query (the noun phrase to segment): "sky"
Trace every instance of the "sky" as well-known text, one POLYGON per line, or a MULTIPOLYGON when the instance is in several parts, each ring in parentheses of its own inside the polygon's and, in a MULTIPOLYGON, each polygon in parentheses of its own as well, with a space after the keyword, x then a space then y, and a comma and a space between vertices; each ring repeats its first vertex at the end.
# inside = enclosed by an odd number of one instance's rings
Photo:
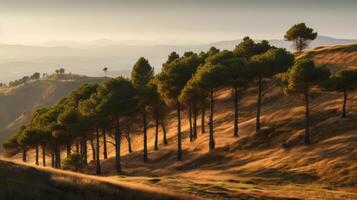
POLYGON ((85 42, 106 39, 130 43, 147 44, 197 44, 225 40, 238 39, 248 35, 256 39, 281 39, 288 28, 297 23, 304 22, 309 26, 317 30, 320 35, 325 35, 337 38, 357 39, 357 0, 248 0, 155 0, 47 0, 0 0, 0 43, 11 44, 38 45, 51 41, 62 41, 85 42))

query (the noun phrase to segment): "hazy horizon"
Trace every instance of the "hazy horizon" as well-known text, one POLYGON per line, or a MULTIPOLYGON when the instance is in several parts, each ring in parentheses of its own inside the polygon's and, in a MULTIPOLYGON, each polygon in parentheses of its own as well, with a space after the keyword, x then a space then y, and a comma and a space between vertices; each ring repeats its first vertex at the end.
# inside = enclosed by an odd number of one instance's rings
POLYGON ((174 45, 187 44, 202 44, 217 41, 237 39, 247 35, 259 39, 282 39, 285 31, 292 25, 299 22, 305 22, 316 30, 321 35, 327 35, 337 38, 354 39, 357 34, 357 1, 349 0, 334 1, 330 0, 302 0, 298 1, 286 0, 276 0, 264 1, 260 0, 242 1, 224 0, 220 1, 206 0, 187 1, 157 0, 146 1, 112 0, 96 1, 92 0, 80 1, 54 1, 38 0, 13 2, 0 0, 0 43, 9 44, 38 45, 53 41, 87 42, 105 39, 121 42, 131 42, 139 45, 146 44, 170 44, 174 45))
MULTIPOLYGON (((245 36, 236 38, 231 38, 220 40, 212 40, 201 42, 186 42, 178 43, 172 42, 172 43, 165 41, 161 41, 133 40, 135 39, 129 40, 119 40, 104 38, 98 38, 91 40, 86 41, 66 40, 49 40, 37 43, 32 44, 18 43, 0 43, 0 45, 22 46, 37 47, 67 47, 74 48, 83 47, 88 48, 98 46, 98 47, 102 46, 102 47, 114 45, 129 46, 139 46, 137 47, 144 46, 169 46, 184 47, 191 46, 208 45, 221 42, 226 42, 240 40, 246 36, 250 37, 255 41, 262 41, 260 40, 276 41, 274 40, 286 41, 282 38, 256 38, 249 35, 245 35, 245 36)), ((335 37, 331 35, 319 35, 319 36, 328 38, 332 39, 351 40, 357 40, 357 36, 355 37, 347 38, 335 37)))
MULTIPOLYGON (((209 44, 221 42, 217 47, 223 49, 232 49, 236 44, 230 40, 238 41, 245 36, 249 36, 254 39, 272 39, 278 47, 289 48, 291 44, 282 41, 284 33, 294 24, 304 22, 318 32, 319 36, 325 36, 344 39, 357 39, 357 1, 349 0, 334 1, 330 0, 252 0, 248 1, 238 0, 197 0, 193 1, 183 0, 179 1, 169 0, 105 0, 101 1, 91 0, 75 1, 65 0, 61 1, 47 0, 18 0, 14 1, 0 0, 0 44, 13 44, 21 46, 0 45, 0 82, 8 82, 36 72, 48 73, 60 68, 66 68, 69 72, 93 76, 103 76, 102 68, 107 66, 114 76, 128 71, 139 57, 148 58, 151 63, 158 71, 170 52, 198 51, 207 50, 209 44)), ((349 42, 334 42, 314 41, 311 47, 322 45, 346 44, 349 42)))

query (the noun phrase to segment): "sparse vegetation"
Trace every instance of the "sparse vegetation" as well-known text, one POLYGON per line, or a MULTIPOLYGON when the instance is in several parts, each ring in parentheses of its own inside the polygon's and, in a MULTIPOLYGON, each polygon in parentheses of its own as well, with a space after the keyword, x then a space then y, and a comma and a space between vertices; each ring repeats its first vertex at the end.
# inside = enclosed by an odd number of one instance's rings
MULTIPOLYGON (((7 154, 12 155, 22 151, 23 161, 27 161, 28 156, 34 149, 36 165, 40 163, 40 149, 42 153, 42 163, 46 166, 46 156, 51 155, 51 167, 75 170, 92 170, 94 165, 96 175, 103 174, 102 166, 113 162, 101 162, 101 153, 106 161, 108 157, 107 144, 113 145, 115 158, 115 172, 120 175, 129 174, 133 171, 128 163, 128 169, 122 169, 122 162, 126 164, 136 155, 131 146, 131 135, 139 132, 143 143, 142 148, 143 164, 153 171, 155 165, 149 161, 148 128, 155 127, 154 150, 159 151, 159 126, 162 126, 164 146, 169 143, 166 134, 165 122, 174 122, 177 128, 176 136, 169 141, 177 141, 177 150, 162 148, 165 153, 164 159, 155 157, 152 162, 165 162, 169 167, 184 173, 193 168, 219 166, 236 158, 237 151, 244 152, 234 164, 236 168, 230 169, 229 173, 255 178, 243 184, 225 180, 206 187, 193 182, 191 191, 203 191, 211 196, 222 195, 228 198, 232 191, 260 189, 256 181, 272 180, 274 183, 311 184, 320 180, 318 174, 292 171, 288 165, 296 165, 295 169, 307 165, 308 160, 299 160, 299 164, 285 158, 280 158, 281 152, 297 144, 303 139, 305 145, 310 145, 313 128, 315 141, 326 136, 321 136, 327 119, 334 120, 334 110, 328 110, 328 117, 319 117, 319 111, 310 118, 312 95, 318 96, 326 88, 344 93, 342 116, 347 117, 346 113, 347 91, 356 90, 356 70, 347 70, 338 72, 330 77, 330 70, 324 66, 319 66, 313 59, 305 58, 294 59, 294 55, 284 49, 271 46, 266 40, 258 43, 247 37, 232 50, 222 50, 212 47, 206 52, 196 53, 188 51, 181 56, 174 52, 170 54, 161 71, 156 75, 148 60, 142 57, 134 64, 130 79, 122 77, 109 78, 102 84, 84 84, 52 106, 40 109, 33 113, 31 121, 19 129, 14 136, 3 144, 7 154), (299 130, 303 123, 301 119, 288 113, 284 116, 285 111, 278 106, 269 106, 269 118, 263 122, 261 114, 263 101, 274 105, 277 96, 274 87, 274 79, 287 96, 303 97, 305 110, 304 132, 303 137, 299 130), (203 133, 206 119, 204 114, 209 101, 209 136, 203 145, 208 145, 209 153, 199 156, 191 152, 200 150, 194 148, 198 137, 198 115, 201 110, 202 121, 200 125, 203 133), (232 115, 222 115, 223 110, 217 109, 218 97, 227 89, 233 90, 232 96, 227 98, 234 104, 227 108, 233 110, 232 115), (216 141, 218 129, 232 117, 233 124, 222 128, 234 132, 224 137, 234 142, 222 147, 216 141), (265 162, 272 162, 269 169, 257 171, 243 167, 243 163, 260 162, 263 157, 271 154, 276 156, 266 158, 265 162), (254 132, 249 126, 252 115, 246 108, 252 104, 255 108, 255 133, 241 138, 240 127, 245 126, 244 132, 254 132), (187 151, 183 150, 186 133, 183 129, 185 120, 183 113, 187 114, 188 134, 191 144, 187 151), (240 102, 246 92, 257 102, 246 106, 248 101, 240 102), (128 145, 128 151, 132 155, 122 155, 122 145, 125 140, 128 145), (175 165, 168 164, 174 151, 177 153, 175 165), (93 162, 88 161, 88 151, 92 152, 93 162), (239 118, 244 118, 243 126, 239 118), (262 101, 265 95, 269 97, 262 101)), ((303 24, 298 24, 288 31, 284 38, 295 42, 298 51, 302 51, 317 34, 303 24)), ((151 183, 164 184, 162 179, 154 179, 151 183)), ((342 172, 348 174, 354 169, 352 165, 349 170, 342 172)), ((64 69, 55 72, 59 75, 64 74, 64 69)), ((309 147, 298 147, 303 149, 307 153, 309 147)), ((255 194, 247 197, 260 197, 255 194)), ((306 159, 318 159, 313 156, 306 159)))
POLYGON ((8 83, 9 87, 14 87, 18 86, 22 84, 26 84, 27 82, 32 80, 36 80, 40 79, 40 73, 36 72, 33 75, 29 76, 25 76, 18 80, 12 81, 8 83))

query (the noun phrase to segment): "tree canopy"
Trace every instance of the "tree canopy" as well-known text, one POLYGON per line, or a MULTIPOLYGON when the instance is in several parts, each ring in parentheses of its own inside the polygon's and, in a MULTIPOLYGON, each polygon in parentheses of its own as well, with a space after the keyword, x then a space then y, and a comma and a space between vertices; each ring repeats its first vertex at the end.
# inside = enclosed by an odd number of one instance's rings
POLYGON ((346 108, 348 91, 352 91, 357 89, 357 70, 355 69, 351 69, 349 70, 345 70, 337 72, 336 74, 331 77, 331 85, 330 83, 332 89, 341 92, 343 92, 343 97, 342 116, 343 118, 347 116, 347 113, 346 108))
POLYGON ((131 79, 135 87, 143 87, 145 86, 153 79, 154 75, 154 70, 149 63, 148 60, 142 57, 138 59, 138 60, 133 67, 131 74, 131 79))
POLYGON ((244 37, 242 42, 237 45, 233 51, 234 54, 238 57, 248 60, 255 55, 261 54, 265 52, 271 48, 271 47, 268 41, 264 40, 258 43, 257 43, 249 37, 247 36, 245 37, 244 37))
POLYGON ((323 67, 316 67, 313 60, 309 59, 303 59, 297 61, 293 66, 287 73, 280 75, 280 82, 283 87, 283 91, 287 94, 294 94, 303 93, 309 88, 323 85, 328 79, 330 74, 329 70, 323 67))
POLYGON ((346 90, 347 91, 357 90, 357 70, 355 69, 350 69, 348 70, 343 70, 338 72, 334 75, 331 78, 333 90, 334 89, 342 92, 346 90))
POLYGON ((300 23, 293 25, 286 33, 284 36, 284 37, 287 41, 291 41, 293 42, 293 46, 297 51, 301 51, 307 47, 308 47, 309 43, 309 41, 316 39, 317 35, 317 32, 313 32, 315 31, 311 28, 307 27, 305 23, 300 23))

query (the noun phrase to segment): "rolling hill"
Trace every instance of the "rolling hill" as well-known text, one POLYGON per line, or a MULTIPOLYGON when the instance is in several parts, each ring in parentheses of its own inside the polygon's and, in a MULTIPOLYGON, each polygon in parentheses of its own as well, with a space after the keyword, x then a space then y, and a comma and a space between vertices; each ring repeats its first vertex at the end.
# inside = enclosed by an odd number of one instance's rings
MULTIPOLYGON (((233 105, 230 89, 222 89, 216 95, 215 130, 216 150, 208 151, 208 134, 199 133, 197 141, 190 142, 188 138, 188 120, 184 117, 183 122, 183 162, 176 162, 176 126, 175 113, 171 112, 168 126, 169 146, 162 145, 161 136, 159 150, 154 151, 154 128, 150 126, 148 139, 149 151, 149 162, 144 164, 142 160, 142 134, 140 130, 133 135, 132 141, 133 153, 128 153, 126 140, 122 141, 122 155, 123 173, 118 177, 115 172, 114 146, 109 145, 109 158, 101 161, 103 176, 109 180, 115 179, 132 184, 142 184, 160 188, 165 188, 209 199, 357 199, 357 103, 357 92, 350 93, 348 101, 348 117, 344 119, 340 117, 342 94, 336 92, 316 91, 311 95, 311 122, 312 142, 311 146, 304 146, 301 139, 304 131, 304 109, 302 99, 298 96, 285 96, 277 86, 270 85, 264 93, 262 109, 262 134, 255 134, 255 106, 257 89, 254 83, 241 96, 239 120, 240 138, 233 138, 233 105)), ((357 68, 357 44, 315 48, 296 55, 298 58, 311 57, 319 64, 323 64, 330 68, 333 73, 344 69, 357 68)), ((81 172, 90 174, 94 173, 94 162, 92 162, 81 172)), ((30 163, 34 162, 32 152, 30 163)), ((15 159, 19 160, 21 155, 17 155, 15 159)), ((90 161, 93 156, 89 154, 90 161)))
POLYGON ((33 111, 39 108, 52 105, 59 100, 67 95, 75 88, 85 83, 101 83, 106 78, 98 78, 74 75, 70 75, 68 74, 61 78, 54 76, 35 81, 31 81, 23 85, 15 87, 10 87, 0 88, 0 141, 1 143, 6 139, 19 127, 29 120, 33 111))

